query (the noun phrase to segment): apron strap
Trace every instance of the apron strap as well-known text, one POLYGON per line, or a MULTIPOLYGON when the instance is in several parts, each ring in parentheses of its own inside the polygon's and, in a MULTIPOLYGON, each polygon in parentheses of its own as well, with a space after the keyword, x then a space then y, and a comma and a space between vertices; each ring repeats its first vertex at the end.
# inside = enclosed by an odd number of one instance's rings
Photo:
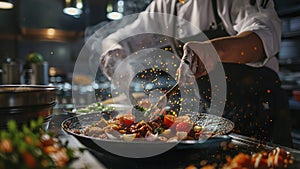
POLYGON ((179 40, 175 38, 175 34, 177 29, 176 25, 177 21, 177 16, 178 13, 177 8, 177 4, 181 2, 177 2, 175 3, 174 4, 174 8, 173 6, 174 11, 173 15, 176 16, 175 18, 174 16, 173 23, 172 31, 173 33, 173 37, 169 37, 171 49, 176 56, 181 58, 183 55, 183 51, 182 46, 183 48, 184 43, 179 40))
MULTIPOLYGON (((204 31, 199 34, 192 36, 193 37, 184 38, 181 40, 179 40, 175 38, 176 26, 176 17, 174 17, 173 26, 173 30, 174 35, 173 37, 169 37, 170 41, 171 50, 172 50, 174 54, 181 58, 183 54, 183 52, 182 48, 185 42, 193 40, 203 41, 204 40, 202 35, 205 34, 208 39, 211 39, 219 37, 229 36, 229 35, 224 28, 222 21, 217 11, 217 2, 216 0, 212 0, 213 6, 213 10, 216 22, 216 26, 211 28, 208 30, 204 31)), ((177 16, 178 12, 177 8, 177 4, 181 2, 174 3, 174 11, 173 15, 177 16)))
POLYGON ((202 32, 207 36, 208 39, 213 39, 215 38, 229 36, 229 35, 226 31, 223 24, 222 20, 219 15, 218 12, 217 4, 217 0, 212 0, 213 11, 214 13, 215 21, 216 21, 215 25, 211 25, 213 26, 208 30, 202 32))
POLYGON ((222 21, 219 15, 218 14, 217 4, 217 0, 212 0, 213 10, 216 23, 214 24, 216 24, 216 28, 214 29, 218 29, 220 25, 221 27, 222 25, 222 21))

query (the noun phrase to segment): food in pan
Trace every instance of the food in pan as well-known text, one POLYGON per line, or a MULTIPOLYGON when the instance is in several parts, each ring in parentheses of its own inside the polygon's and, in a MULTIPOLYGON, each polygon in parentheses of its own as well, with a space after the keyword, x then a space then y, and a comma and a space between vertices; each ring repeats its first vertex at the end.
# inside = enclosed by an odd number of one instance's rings
POLYGON ((67 169, 70 163, 77 158, 75 154, 75 149, 70 148, 65 144, 64 144, 58 139, 49 133, 48 133, 42 128, 43 120, 41 118, 37 120, 32 120, 29 125, 24 125, 21 130, 17 125, 15 121, 9 121, 7 130, 2 130, 0 133, 0 169, 13 168, 31 169, 32 168, 40 169, 61 168, 67 169))
POLYGON ((66 120, 63 124, 63 129, 70 133, 78 136, 82 136, 95 139, 99 139, 109 141, 113 140, 129 142, 136 141, 159 142, 178 142, 184 140, 196 140, 204 141, 208 138, 218 135, 226 134, 232 130, 234 126, 233 122, 227 119, 217 116, 204 113, 193 113, 189 112, 185 113, 182 110, 179 115, 165 108, 155 108, 151 107, 151 103, 144 100, 139 103, 141 109, 134 108, 119 111, 113 110, 113 114, 109 113, 112 111, 105 111, 94 113, 90 113, 66 120), (145 112, 150 113, 148 117, 144 115, 145 112), (106 114, 110 114, 109 118, 106 114))
POLYGON ((115 117, 111 119, 100 118, 98 122, 90 125, 83 130, 83 134, 89 136, 103 139, 107 139, 129 141, 139 140, 140 141, 158 141, 167 142, 185 140, 196 140, 202 137, 208 137, 214 134, 210 131, 203 131, 204 127, 196 124, 193 121, 191 115, 184 115, 178 116, 174 114, 167 114, 166 110, 157 108, 157 109, 152 110, 150 118, 142 119, 140 118, 145 116, 138 115, 138 113, 142 114, 146 112, 151 106, 150 102, 144 100, 139 103, 139 112, 134 111, 138 108, 131 109, 127 114, 122 114, 115 117))
POLYGON ((291 154, 290 153, 285 151, 284 149, 277 147, 278 148, 274 148, 271 152, 264 151, 250 155, 249 155, 242 153, 237 154, 234 158, 228 160, 227 164, 224 165, 223 169, 231 169, 246 168, 253 169, 257 168, 262 169, 266 169, 273 168, 271 169, 282 168, 287 168, 288 166, 289 165, 293 163, 291 154))
MULTIPOLYGON (((226 162, 224 165, 218 167, 218 168, 225 169, 277 169, 288 168, 292 163, 293 165, 293 158, 291 154, 284 149, 282 148, 276 147, 270 151, 266 151, 266 150, 256 153, 254 153, 251 155, 244 153, 241 152, 237 154, 232 158, 231 157, 227 157, 226 162)), ((201 169, 215 169, 217 168, 215 164, 211 164, 201 167, 201 169)), ((189 165, 191 166, 186 167, 186 169, 196 169, 198 168, 194 165, 189 165)))
POLYGON ((131 113, 120 115, 112 119, 106 120, 100 117, 99 121, 86 127, 83 132, 78 130, 78 132, 88 136, 97 137, 103 139, 117 139, 127 141, 135 141, 138 137, 138 140, 155 141, 161 141, 165 142, 170 141, 178 141, 184 139, 191 139, 196 140, 203 136, 207 137, 213 134, 210 132, 205 132, 203 126, 200 126, 194 123, 193 122, 190 115, 183 115, 179 116, 168 114, 167 115, 165 110, 160 110, 157 114, 161 114, 154 119, 155 120, 147 121, 143 120, 135 121, 135 116, 131 113))

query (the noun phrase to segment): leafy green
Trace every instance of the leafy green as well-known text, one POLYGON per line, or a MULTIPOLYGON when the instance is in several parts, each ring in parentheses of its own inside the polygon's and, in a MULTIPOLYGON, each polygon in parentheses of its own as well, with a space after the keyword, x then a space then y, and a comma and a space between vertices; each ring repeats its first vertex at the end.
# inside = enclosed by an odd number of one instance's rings
POLYGON ((29 169, 33 168, 42 169, 54 169, 58 168, 69 169, 68 164, 79 157, 75 157, 75 149, 68 148, 67 143, 63 144, 60 140, 54 137, 52 133, 47 133, 43 126, 43 118, 41 117, 35 120, 32 120, 27 124, 20 126, 13 120, 8 121, 6 130, 0 130, 0 169, 8 168, 29 169), (58 166, 58 162, 53 159, 50 155, 50 153, 54 153, 60 151, 65 151, 69 161, 64 161, 63 165, 58 166), (50 150, 56 150, 51 152, 50 150))
POLYGON ((143 112, 144 113, 148 110, 144 107, 139 105, 135 105, 134 108, 137 109, 137 110, 143 112))
POLYGON ((103 104, 104 103, 98 102, 94 103, 93 103, 89 105, 88 105, 85 107, 77 109, 77 113, 83 113, 98 112, 109 111, 116 110, 116 108, 112 106, 108 106, 103 104))

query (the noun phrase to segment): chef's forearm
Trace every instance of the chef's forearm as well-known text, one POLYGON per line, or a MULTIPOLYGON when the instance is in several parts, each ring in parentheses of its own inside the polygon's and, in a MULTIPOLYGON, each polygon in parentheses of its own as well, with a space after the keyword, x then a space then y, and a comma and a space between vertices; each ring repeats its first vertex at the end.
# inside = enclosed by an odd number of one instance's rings
POLYGON ((212 43, 216 49, 219 55, 222 62, 233 63, 239 63, 243 64, 248 63, 252 63, 261 61, 266 57, 265 54, 262 42, 258 35, 257 35, 253 32, 248 31, 235 36, 226 37, 214 39, 213 38, 212 43))

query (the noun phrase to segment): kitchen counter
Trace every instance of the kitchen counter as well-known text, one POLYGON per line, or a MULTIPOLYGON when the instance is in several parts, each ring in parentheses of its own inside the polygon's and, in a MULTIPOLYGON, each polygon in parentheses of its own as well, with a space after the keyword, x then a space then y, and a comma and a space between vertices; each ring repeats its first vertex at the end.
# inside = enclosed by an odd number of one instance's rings
MULTIPOLYGON (((192 164, 198 167, 201 161, 205 161, 209 163, 216 163, 225 162, 226 157, 229 155, 235 155, 239 152, 252 153, 258 152, 263 149, 270 150, 280 145, 262 144, 256 140, 240 135, 231 132, 228 136, 221 137, 217 139, 207 140, 206 143, 190 145, 181 145, 179 144, 170 150, 162 154, 153 157, 145 158, 127 158, 118 156, 104 151, 98 147, 89 147, 87 152, 77 161, 73 164, 74 168, 83 168, 86 166, 92 169, 103 169, 107 168, 112 169, 126 168, 139 169, 137 168, 150 169, 154 168, 159 169, 183 169, 192 164)), ((71 116, 62 112, 55 115, 51 121, 48 130, 54 133, 61 138, 70 142, 69 145, 73 147, 86 147, 83 145, 91 145, 86 143, 79 141, 74 137, 65 133, 61 128, 61 122, 71 116)), ((294 158, 294 164, 288 168, 292 169, 300 168, 300 151, 291 148, 281 147, 293 154, 294 158)))

